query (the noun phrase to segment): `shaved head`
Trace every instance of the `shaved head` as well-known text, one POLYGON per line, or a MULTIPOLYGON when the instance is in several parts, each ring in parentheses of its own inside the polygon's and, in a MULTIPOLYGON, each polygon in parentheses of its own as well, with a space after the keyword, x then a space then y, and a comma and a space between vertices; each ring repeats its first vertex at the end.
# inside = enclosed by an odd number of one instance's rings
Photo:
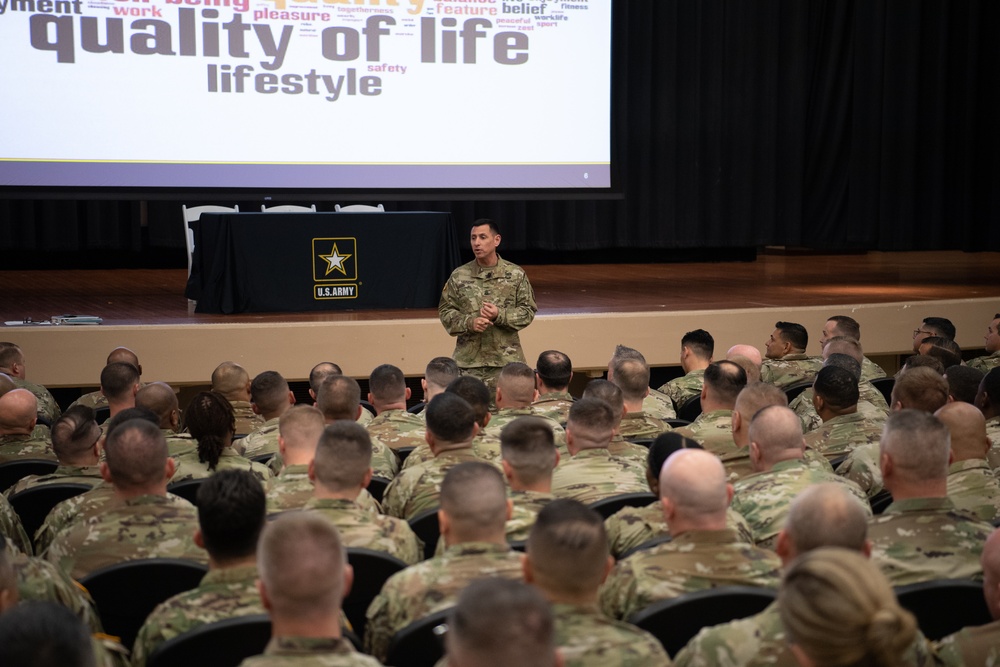
POLYGON ((791 450, 802 450, 804 445, 801 420, 795 412, 786 407, 772 406, 763 409, 755 415, 750 425, 749 432, 751 444, 756 446, 764 463, 770 465, 782 459, 791 450))
POLYGON ((123 362, 131 364, 139 370, 141 375, 141 367, 137 355, 130 349, 123 347, 116 348, 108 355, 106 363, 123 362))
POLYGON ((315 454, 318 441, 324 430, 325 424, 323 413, 314 406, 298 405, 289 408, 279 419, 279 435, 284 448, 285 463, 289 465, 307 463, 312 460, 315 454))
POLYGON ((686 520, 700 523, 706 519, 721 519, 724 525, 726 512, 730 500, 725 470, 718 457, 706 451, 697 449, 682 449, 671 455, 664 464, 660 474, 659 485, 661 498, 672 503, 677 513, 686 520))
POLYGON ((212 390, 223 395, 228 400, 247 400, 250 381, 250 377, 247 371, 240 365, 234 362, 227 361, 222 363, 213 371, 211 379, 212 385, 212 390))
POLYGON ((974 459, 985 459, 991 444, 987 435, 985 418, 980 410, 971 404, 963 402, 953 402, 945 405, 934 414, 947 428, 951 437, 951 448, 955 461, 974 459))
POLYGON ((507 518, 507 499, 505 482, 500 472, 494 466, 481 462, 465 462, 452 467, 446 474, 441 484, 440 507, 450 521, 458 542, 477 541, 489 541, 498 534, 502 536, 507 518))
POLYGON ((17 387, 0 397, 0 434, 30 433, 36 421, 38 408, 37 399, 30 391, 17 387))
POLYGON ((784 531, 790 539, 796 556, 820 547, 835 546, 862 552, 866 547, 868 518, 860 502, 841 485, 833 483, 825 483, 809 487, 798 495, 791 504, 784 531))
POLYGON ((757 347, 745 344, 738 344, 731 347, 727 353, 727 359, 731 360, 736 356, 742 356, 748 359, 755 364, 759 368, 763 361, 761 352, 757 347))
POLYGON ((171 420, 173 412, 179 410, 178 398, 170 386, 162 382, 155 382, 141 388, 136 395, 136 407, 149 409, 158 416, 161 428, 172 428, 173 424, 171 420))
POLYGON ((943 480, 947 477, 950 446, 950 434, 947 427, 936 416, 920 410, 905 409, 890 413, 885 425, 880 443, 880 451, 891 458, 894 470, 902 478, 912 483, 943 480))
POLYGON ((511 362, 504 367, 497 379, 497 387, 503 397, 505 407, 523 407, 528 405, 534 400, 535 390, 535 378, 534 371, 524 363, 516 362, 511 362))

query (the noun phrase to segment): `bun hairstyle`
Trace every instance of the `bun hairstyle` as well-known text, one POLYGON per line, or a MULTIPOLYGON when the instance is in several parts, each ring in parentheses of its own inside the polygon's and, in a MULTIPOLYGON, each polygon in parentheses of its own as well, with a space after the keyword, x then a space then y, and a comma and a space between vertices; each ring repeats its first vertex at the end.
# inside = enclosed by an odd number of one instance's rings
POLYGON ((902 667, 905 663, 904 654, 917 637, 917 626, 913 615, 900 607, 888 581, 872 563, 860 553, 840 548, 821 548, 805 554, 792 563, 785 574, 778 595, 779 612, 790 643, 797 645, 819 667, 902 667))
POLYGON ((215 470, 224 448, 230 446, 235 428, 235 416, 230 402, 216 392, 201 392, 194 397, 185 412, 185 424, 190 434, 197 440, 199 460, 208 464, 208 470, 215 470))

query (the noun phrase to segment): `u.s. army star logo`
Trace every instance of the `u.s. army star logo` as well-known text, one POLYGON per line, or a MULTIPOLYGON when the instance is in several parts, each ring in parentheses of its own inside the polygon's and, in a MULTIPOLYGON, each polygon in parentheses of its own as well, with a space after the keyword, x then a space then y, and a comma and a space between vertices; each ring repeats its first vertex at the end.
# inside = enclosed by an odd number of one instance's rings
POLYGON ((312 238, 313 270, 313 277, 315 282, 333 282, 358 281, 358 269, 357 240, 352 237, 339 237, 335 238, 312 238))
POLYGON ((319 257, 327 262, 327 267, 325 273, 327 277, 334 271, 338 271, 346 277, 347 275, 344 262, 352 256, 351 254, 340 255, 337 244, 334 243, 333 248, 329 254, 323 255, 319 257))

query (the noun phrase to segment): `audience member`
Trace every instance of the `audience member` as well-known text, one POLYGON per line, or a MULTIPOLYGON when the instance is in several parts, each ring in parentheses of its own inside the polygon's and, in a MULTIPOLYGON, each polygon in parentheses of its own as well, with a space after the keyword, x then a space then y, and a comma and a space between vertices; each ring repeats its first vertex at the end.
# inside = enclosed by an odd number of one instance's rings
POLYGON ((244 436, 256 430, 263 424, 264 420, 260 415, 254 413, 250 401, 251 379, 247 371, 240 365, 234 362, 228 361, 218 364, 211 377, 212 391, 219 394, 229 401, 236 421, 235 436, 244 436))
POLYGON ((1000 484, 985 457, 991 445, 986 434, 985 420, 981 412, 969 403, 954 402, 946 404, 934 414, 947 428, 950 434, 951 459, 947 479, 947 495, 959 510, 970 512, 983 521, 992 523, 1000 517, 1000 484))
POLYGON ((942 639, 937 645, 937 653, 940 663, 948 667, 960 667, 996 664, 1000 656, 1000 530, 993 530, 984 546, 981 557, 981 565, 983 572, 983 591, 988 610, 994 621, 982 626, 965 628, 942 639))
POLYGON ((932 336, 926 338, 921 342, 918 352, 921 355, 934 357, 940 360, 945 368, 956 365, 962 364, 962 354, 960 346, 952 340, 945 338, 932 336))
POLYGON ((987 355, 975 358, 967 362, 968 366, 986 373, 1000 365, 1000 313, 997 313, 987 327, 987 332, 984 338, 985 348, 987 355))
POLYGON ((0 372, 8 376, 17 388, 22 388, 27 390, 35 396, 37 401, 37 413, 50 423, 56 420, 61 414, 61 409, 57 402, 48 389, 40 385, 26 381, 26 358, 22 350, 17 344, 10 342, 0 342, 0 372))
POLYGON ((677 429, 681 435, 696 440, 708 451, 721 457, 735 452, 737 447, 732 437, 732 415, 738 395, 747 384, 746 374, 742 367, 730 361, 721 361, 710 364, 703 372, 703 384, 700 396, 702 412, 690 425, 677 429))
MULTIPOLYGON (((490 419, 485 429, 487 433, 498 438, 503 427, 512 421, 522 416, 539 416, 532 405, 539 395, 536 386, 535 372, 523 362, 512 362, 505 365, 496 378, 495 402, 497 409, 490 419)), ((565 445, 565 430, 556 420, 545 417, 539 417, 550 421, 556 441, 561 445, 565 445)))
POLYGON ((766 353, 761 370, 761 380, 781 388, 810 379, 818 372, 822 364, 820 358, 807 356, 808 334, 804 326, 797 323, 779 321, 775 325, 775 329, 765 344, 766 353))
MULTIPOLYGON (((318 406, 320 389, 324 383, 330 378, 343 375, 341 368, 338 364, 331 362, 321 362, 312 368, 310 372, 309 379, 310 388, 309 393, 314 402, 318 406)), ((361 411, 355 419, 362 425, 367 426, 372 420, 375 415, 363 406, 361 411)), ((358 394, 359 406, 360 404, 360 387, 358 394)))
POLYGON ((540 354, 536 363, 535 374, 538 396, 531 405, 534 412, 539 415, 556 421, 560 426, 565 427, 571 405, 575 399, 569 392, 568 388, 573 376, 571 359, 564 353, 554 350, 547 350, 540 354))
POLYGON ((159 425, 167 441, 170 456, 176 458, 183 456, 190 458, 197 458, 197 442, 190 433, 182 432, 179 404, 177 395, 168 384, 160 382, 154 382, 141 387, 137 393, 135 399, 136 407, 145 408, 156 414, 159 419, 159 425))
POLYGON ((553 472, 559 460, 559 454, 555 446, 550 423, 546 420, 526 415, 511 422, 501 431, 501 463, 505 479, 509 487, 512 506, 512 515, 505 528, 507 540, 512 542, 525 540, 538 512, 555 498, 551 491, 553 472))
MULTIPOLYGON (((362 416, 368 412, 360 404, 360 386, 352 377, 336 374, 330 374, 321 382, 316 399, 316 406, 322 413, 326 424, 331 424, 342 420, 355 421, 363 425, 371 423, 372 419, 366 421, 362 416)), ((377 438, 372 439, 373 453, 372 466, 375 475, 388 479, 394 478, 399 471, 399 462, 395 453, 377 438)))
POLYGON ((231 403, 220 394, 213 392, 200 392, 191 401, 185 411, 184 420, 187 430, 197 442, 197 449, 195 453, 181 455, 176 457, 179 465, 184 466, 186 474, 182 478, 206 478, 219 470, 230 469, 248 470, 263 482, 268 482, 273 476, 271 470, 265 465, 248 460, 237 453, 232 446, 236 425, 236 421, 231 403))
POLYGON ((619 432, 624 439, 643 439, 654 438, 661 433, 671 430, 670 424, 663 420, 671 417, 658 417, 647 410, 647 400, 650 390, 648 385, 650 376, 649 368, 644 359, 630 356, 614 357, 609 367, 608 380, 621 389, 625 410, 625 414, 620 423, 619 432))
POLYGON ((599 379, 594 379, 587 383, 582 398, 597 398, 611 406, 615 419, 613 428, 614 432, 608 451, 615 457, 631 459, 643 466, 648 452, 645 446, 625 440, 620 433, 621 421, 625 414, 624 400, 620 388, 607 380, 599 379))
POLYGON ((40 438, 33 435, 37 421, 38 405, 36 396, 25 388, 16 388, 0 397, 0 463, 13 460, 29 458, 56 460, 49 437, 40 438))
POLYGON ((918 354, 921 343, 927 338, 933 336, 954 340, 956 333, 955 327, 949 319, 938 317, 926 317, 922 321, 918 328, 913 331, 912 348, 914 354, 918 354))
POLYGON ((390 364, 384 364, 375 368, 370 375, 368 401, 376 408, 376 417, 367 425, 368 433, 394 451, 404 447, 416 447, 426 441, 424 420, 417 415, 407 412, 406 401, 411 397, 411 390, 406 386, 404 374, 399 368, 390 364))
MULTIPOLYGON (((648 376, 647 380, 646 393, 640 405, 636 407, 635 411, 641 410, 652 419, 663 420, 676 418, 676 412, 670 397, 657 390, 648 387, 648 376)), ((614 382, 615 367, 621 362, 628 360, 637 362, 646 369, 647 375, 649 367, 643 354, 636 349, 618 344, 608 365, 607 380, 614 382)), ((626 382, 635 383, 635 376, 626 382)))
MULTIPOLYGON (((137 369, 141 378, 142 371, 142 367, 136 354, 128 348, 124 347, 118 347, 113 350, 109 354, 106 360, 106 365, 116 362, 122 362, 129 363, 137 369)), ((74 407, 78 405, 84 405, 93 409, 108 407, 108 401, 106 396, 99 390, 84 394, 69 406, 74 407)))
POLYGON ((970 366, 954 365, 946 369, 944 376, 949 386, 949 395, 951 401, 975 404, 975 398, 978 392, 978 388, 985 374, 982 370, 970 366))
POLYGON ((680 364, 684 375, 669 381, 659 388, 659 391, 669 396, 677 410, 690 399, 701 394, 705 369, 712 363, 714 351, 714 339, 710 333, 701 328, 685 333, 681 340, 680 364))
POLYGON ((842 458, 859 446, 878 442, 885 420, 881 412, 863 413, 858 409, 859 393, 857 379, 848 371, 835 366, 825 366, 814 379, 812 405, 822 421, 822 426, 805 434, 805 448, 819 452, 829 460, 842 458))
POLYGON ((254 431, 239 440, 239 448, 244 457, 251 458, 278 453, 279 422, 280 416, 295 404, 295 398, 285 378, 275 371, 264 371, 256 376, 251 382, 250 393, 252 411, 264 420, 254 431))
MULTIPOLYGON (((820 340, 821 349, 825 349, 828 342, 835 337, 843 337, 852 339, 860 345, 861 337, 860 325, 853 317, 842 315, 837 315, 829 318, 823 327, 820 340)), ((862 361, 861 379, 869 381, 887 376, 886 371, 865 356, 862 361)))
POLYGON ((106 399, 110 410, 110 417, 114 416, 122 410, 135 407, 135 398, 140 386, 140 374, 138 369, 129 362, 111 362, 105 366, 100 375, 100 390, 106 399))
POLYGON ((86 627, 72 612, 57 604, 50 602, 29 602, 15 607, 0 615, 0 664, 11 667, 96 667, 97 663, 91 639, 86 627))
POLYGON ((98 465, 100 458, 99 441, 101 437, 101 430, 94 419, 94 412, 88 407, 81 405, 67 409, 52 427, 52 448, 60 465, 54 472, 42 475, 30 475, 22 478, 5 492, 8 498, 25 489, 56 483, 75 483, 86 484, 92 487, 100 483, 102 479, 98 465))
POLYGON ((443 392, 451 382, 460 376, 460 370, 456 362, 450 357, 435 357, 426 365, 424 377, 421 381, 422 388, 424 393, 423 401, 426 405, 435 396, 443 392))

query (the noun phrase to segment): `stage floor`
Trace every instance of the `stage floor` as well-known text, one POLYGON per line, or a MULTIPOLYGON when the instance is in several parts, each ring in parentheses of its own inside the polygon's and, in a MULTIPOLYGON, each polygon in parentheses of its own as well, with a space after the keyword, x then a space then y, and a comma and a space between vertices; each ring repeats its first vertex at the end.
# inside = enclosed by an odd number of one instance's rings
MULTIPOLYGON (((965 348, 981 347, 986 326, 1000 307, 1000 253, 917 252, 846 255, 803 255, 761 254, 755 262, 713 263, 550 265, 525 266, 537 296, 538 318, 521 336, 530 363, 542 349, 564 349, 580 369, 603 367, 617 342, 641 349, 653 365, 676 365, 681 335, 699 326, 713 332, 719 352, 740 341, 761 347, 778 319, 802 322, 816 340, 827 315, 850 314, 860 321, 867 354, 900 354, 908 349, 912 329, 927 315, 950 317, 959 329, 958 342, 965 348)), ((453 343, 440 326, 434 309, 216 315, 195 314, 184 296, 185 270, 43 271, 0 271, 0 315, 3 321, 44 320, 63 313, 101 316, 105 324, 92 327, 5 327, 1 339, 18 342, 28 354, 29 379, 56 386, 93 384, 108 351, 119 344, 131 347, 140 354, 146 378, 182 383, 202 382, 220 360, 232 359, 244 364, 252 374, 272 367, 292 379, 303 379, 316 361, 335 360, 351 375, 365 376, 377 363, 394 363, 412 375, 420 375, 428 358, 450 353, 453 343)), ((818 354, 818 345, 811 343, 809 353, 818 354)))

